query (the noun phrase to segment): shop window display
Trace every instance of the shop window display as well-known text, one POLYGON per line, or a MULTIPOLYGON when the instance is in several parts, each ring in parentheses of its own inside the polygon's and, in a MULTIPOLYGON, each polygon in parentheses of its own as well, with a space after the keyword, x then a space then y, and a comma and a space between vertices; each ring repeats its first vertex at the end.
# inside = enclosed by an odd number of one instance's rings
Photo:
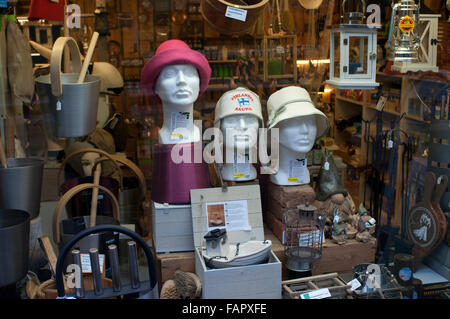
MULTIPOLYGON (((450 135, 450 30, 449 9, 446 1, 430 0, 361 1, 245 0, 57 1, 0 1, 0 6, 0 274, 0 298, 40 299, 56 297, 55 269, 61 249, 54 242, 42 248, 38 242, 54 236, 52 216, 61 214, 65 193, 78 186, 83 189, 83 205, 68 204, 68 217, 89 217, 95 221, 60 230, 73 236, 96 226, 96 215, 111 215, 112 204, 127 216, 113 212, 117 222, 144 239, 153 250, 155 272, 151 290, 140 296, 173 299, 218 296, 226 285, 233 296, 249 298, 399 299, 447 298, 450 279, 449 215, 450 135), (14 234, 8 232, 7 220, 14 210, 21 210, 14 234), (316 257, 308 261, 291 252, 318 248, 316 257), (6 189, 12 180, 21 184, 19 197, 6 189), (1 262, 12 258, 20 264, 14 273, 1 262), (102 151, 70 157, 72 152, 94 147, 102 151), (21 238, 23 246, 1 248, 12 238, 21 238), (16 163, 38 160, 39 172, 16 163), (88 88, 92 79, 98 82, 92 95, 75 88, 88 88), (66 158, 72 158, 56 183, 56 174, 66 158), (99 131, 108 138, 107 145, 91 138, 99 131), (23 206, 20 199, 33 197, 33 209, 23 206), (63 114, 66 125, 57 128, 56 119, 63 114), (220 213, 209 214, 208 207, 220 207, 220 213), (252 283, 237 274, 255 275, 252 283), (68 42, 71 54, 62 50, 68 42), (62 93, 56 91, 62 78, 62 93), (353 287, 346 292, 341 283, 353 287), (324 279, 323 287, 312 289, 324 279), (22 266, 29 259, 27 272, 22 266)), ((65 297, 85 298, 110 296, 119 279, 114 259, 109 260, 108 245, 95 243, 104 267, 88 273, 82 269, 85 294, 66 285, 65 297)), ((127 255, 127 240, 115 238, 121 267, 133 266, 132 278, 120 278, 123 285, 139 283, 134 267, 145 268, 142 256, 127 255)), ((96 254, 82 248, 80 263, 96 264, 96 254)))

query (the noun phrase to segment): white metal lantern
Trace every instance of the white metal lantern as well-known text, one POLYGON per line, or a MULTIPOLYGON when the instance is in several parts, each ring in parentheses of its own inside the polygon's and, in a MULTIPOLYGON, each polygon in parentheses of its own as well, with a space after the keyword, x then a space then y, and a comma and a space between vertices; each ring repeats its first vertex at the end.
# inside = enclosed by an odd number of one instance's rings
POLYGON ((407 62, 395 61, 393 64, 392 69, 403 73, 410 71, 414 72, 419 71, 429 71, 438 72, 439 68, 437 66, 437 53, 438 19, 442 16, 438 14, 420 14, 420 45, 418 51, 418 57, 417 62, 407 62))
POLYGON ((415 2, 415 0, 401 0, 401 1, 392 5, 392 11, 390 25, 388 42, 392 53, 389 55, 389 59, 393 61, 414 62, 418 60, 418 50, 420 43, 420 24, 419 11, 420 7, 415 2))
MULTIPOLYGON (((330 86, 341 89, 373 89, 380 85, 376 81, 377 31, 382 26, 373 24, 369 25, 364 23, 364 17, 365 3, 361 0, 363 12, 352 12, 346 13, 344 8, 343 24, 333 27, 330 36, 330 79, 326 81, 330 86)), ((343 0, 343 7, 346 4, 343 0)))

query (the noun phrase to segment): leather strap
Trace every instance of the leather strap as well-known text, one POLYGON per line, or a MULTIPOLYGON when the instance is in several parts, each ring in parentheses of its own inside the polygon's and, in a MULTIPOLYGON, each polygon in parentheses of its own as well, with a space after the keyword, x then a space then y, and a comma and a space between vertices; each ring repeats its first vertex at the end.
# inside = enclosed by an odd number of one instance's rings
MULTIPOLYGON (((72 153, 64 159, 60 166, 57 177, 57 189, 60 189, 61 181, 61 177, 64 167, 70 159, 78 155, 85 153, 92 152, 97 153, 104 156, 110 160, 113 164, 119 176, 119 186, 121 191, 123 188, 123 175, 121 170, 118 164, 114 159, 111 154, 108 153, 100 149, 94 148, 85 148, 76 151, 72 153)), ((93 169, 94 173, 95 169, 93 169)))
MULTIPOLYGON (((145 202, 149 201, 149 199, 147 195, 147 189, 146 180, 144 175, 141 169, 133 162, 126 158, 122 156, 113 154, 111 157, 115 161, 124 165, 131 169, 137 177, 139 181, 140 187, 142 194, 143 201, 145 202)), ((108 160, 108 158, 104 157, 99 157, 101 158, 97 158, 95 162, 93 167, 93 171, 95 171, 96 167, 100 162, 108 160)))
POLYGON ((67 44, 70 53, 73 73, 80 73, 82 67, 79 48, 75 40, 71 37, 59 37, 55 42, 53 46, 52 51, 50 63, 50 68, 51 84, 52 94, 57 97, 62 96, 63 92, 62 91, 61 66, 64 50, 67 44))
POLYGON ((53 216, 53 239, 56 244, 60 244, 60 219, 63 211, 66 205, 71 198, 83 190, 93 188, 97 188, 103 191, 112 199, 113 203, 113 216, 120 224, 120 210, 118 200, 110 190, 103 186, 90 183, 84 183, 76 186, 72 188, 63 195, 58 202, 54 211, 53 216))

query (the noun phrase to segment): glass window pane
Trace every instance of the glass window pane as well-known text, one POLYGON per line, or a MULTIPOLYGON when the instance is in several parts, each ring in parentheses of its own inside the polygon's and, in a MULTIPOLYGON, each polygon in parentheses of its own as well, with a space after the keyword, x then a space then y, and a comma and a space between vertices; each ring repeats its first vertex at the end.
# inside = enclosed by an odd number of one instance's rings
POLYGON ((368 68, 367 64, 368 62, 368 36, 359 37, 361 36, 350 36, 349 39, 349 74, 368 74, 368 68))

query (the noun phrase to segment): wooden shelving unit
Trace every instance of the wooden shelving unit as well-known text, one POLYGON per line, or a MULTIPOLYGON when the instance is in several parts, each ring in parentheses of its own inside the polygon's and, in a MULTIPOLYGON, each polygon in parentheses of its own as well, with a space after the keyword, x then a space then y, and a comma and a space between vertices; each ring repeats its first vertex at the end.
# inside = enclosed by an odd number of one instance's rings
MULTIPOLYGON (((395 118, 399 119, 403 115, 402 121, 400 120, 398 128, 408 134, 417 135, 425 130, 430 121, 423 119, 423 104, 421 107, 421 116, 420 117, 415 114, 409 114, 409 104, 411 99, 416 97, 415 91, 414 82, 420 81, 429 82, 430 86, 446 85, 448 83, 439 79, 424 77, 420 77, 416 75, 394 75, 381 73, 377 73, 377 82, 386 87, 391 87, 400 88, 401 92, 399 107, 400 112, 390 109, 383 109, 383 115, 384 127, 388 128, 390 124, 395 118)), ((336 90, 335 99, 335 121, 352 118, 360 113, 363 120, 372 120, 375 116, 378 109, 374 102, 370 98, 371 91, 364 91, 362 101, 349 97, 340 95, 340 90, 336 90)), ((362 169, 366 166, 367 160, 370 160, 372 155, 370 150, 366 159, 367 148, 366 137, 362 135, 361 139, 360 156, 359 161, 354 158, 349 156, 342 151, 335 154, 342 157, 345 163, 358 169, 361 169, 359 183, 359 192, 358 197, 362 203, 364 196, 364 185, 366 178, 366 172, 362 169)), ((392 223, 397 226, 401 226, 401 186, 403 182, 401 179, 401 163, 400 160, 398 164, 396 185, 397 189, 392 223)), ((335 140, 338 145, 342 145, 345 141, 345 136, 335 128, 334 133, 335 140)), ((402 145, 399 149, 399 155, 404 151, 402 145)), ((364 127, 362 122, 362 134, 364 134, 364 127)), ((371 128, 375 129, 375 123, 373 123, 371 128)), ((369 132, 372 136, 375 132, 369 132)), ((360 202, 354 204, 358 206, 360 202)))

